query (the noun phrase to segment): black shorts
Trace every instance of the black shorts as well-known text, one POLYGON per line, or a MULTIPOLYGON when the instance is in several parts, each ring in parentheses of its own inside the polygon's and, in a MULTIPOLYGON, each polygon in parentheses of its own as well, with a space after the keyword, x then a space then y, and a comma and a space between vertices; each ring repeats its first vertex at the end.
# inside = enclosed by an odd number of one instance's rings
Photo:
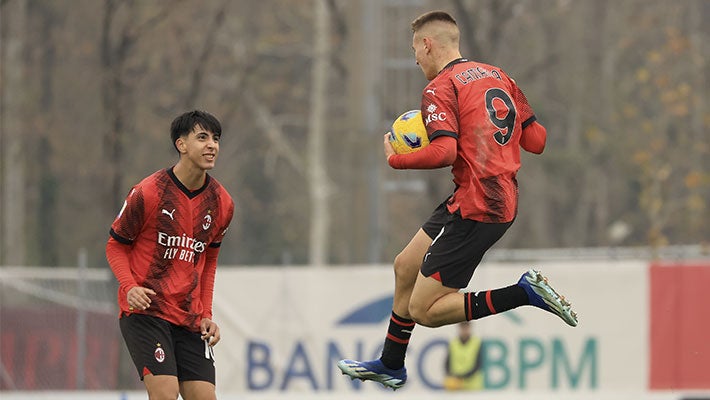
POLYGON ((176 376, 179 381, 207 381, 215 385, 215 372, 213 347, 207 346, 206 340, 202 340, 200 332, 193 332, 156 317, 140 314, 131 314, 120 317, 119 324, 124 340, 141 379, 147 374, 176 376))
POLYGON ((422 262, 421 273, 427 277, 438 274, 435 278, 440 281, 444 286, 452 288, 463 288, 467 287, 477 266, 481 261, 486 251, 501 238, 513 222, 503 223, 486 223, 462 218, 459 212, 449 213, 445 202, 436 208, 428 220, 423 224, 422 229, 433 240, 422 262))

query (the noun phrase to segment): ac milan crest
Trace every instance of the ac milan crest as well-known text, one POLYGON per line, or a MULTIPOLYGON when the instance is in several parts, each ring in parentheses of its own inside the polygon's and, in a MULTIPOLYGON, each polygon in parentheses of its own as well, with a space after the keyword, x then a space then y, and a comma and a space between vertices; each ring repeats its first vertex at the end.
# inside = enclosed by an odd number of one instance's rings
POLYGON ((159 346, 155 349, 154 354, 156 360, 160 363, 164 362, 165 358, 165 353, 159 343, 156 345, 159 346))

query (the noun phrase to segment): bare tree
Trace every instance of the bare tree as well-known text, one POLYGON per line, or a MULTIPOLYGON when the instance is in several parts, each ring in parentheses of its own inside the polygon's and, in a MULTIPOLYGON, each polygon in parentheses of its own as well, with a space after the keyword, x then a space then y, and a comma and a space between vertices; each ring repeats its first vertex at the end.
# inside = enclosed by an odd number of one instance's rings
POLYGON ((207 29, 199 56, 194 60, 194 67, 191 76, 189 89, 184 101, 184 108, 187 109, 193 108, 203 86, 203 80, 206 72, 205 70, 209 63, 207 61, 212 53, 216 44, 215 36, 224 24, 225 18, 226 10, 230 2, 226 0, 221 3, 211 22, 207 29))
POLYGON ((311 216, 309 248, 309 265, 323 265, 327 262, 327 258, 329 245, 328 232, 330 216, 329 214, 328 197, 330 193, 330 187, 326 170, 325 125, 326 101, 328 74, 328 66, 330 58, 330 20, 328 6, 324 0, 314 0, 314 15, 315 19, 313 63, 311 71, 311 94, 310 101, 311 107, 309 115, 308 154, 309 189, 311 197, 311 216))
POLYGON ((109 168, 109 192, 107 204, 113 205, 124 193, 122 185, 123 175, 121 165, 123 161, 123 146, 122 139, 132 124, 131 101, 133 96, 131 78, 127 68, 136 45, 141 37, 151 30, 156 28, 177 5, 173 3, 166 4, 155 14, 145 17, 139 12, 139 6, 132 0, 106 0, 105 5, 99 45, 102 71, 103 71, 102 88, 103 95, 102 102, 104 114, 108 122, 108 129, 105 136, 105 147, 109 168), (120 10, 128 14, 123 23, 119 17, 120 10))

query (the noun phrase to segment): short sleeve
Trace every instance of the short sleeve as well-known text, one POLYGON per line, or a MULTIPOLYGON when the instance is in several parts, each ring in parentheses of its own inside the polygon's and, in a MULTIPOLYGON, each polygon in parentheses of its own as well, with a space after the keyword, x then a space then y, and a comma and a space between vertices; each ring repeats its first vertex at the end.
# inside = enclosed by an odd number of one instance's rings
POLYGON ((459 133, 458 111, 458 100, 456 90, 454 83, 447 79, 433 80, 424 90, 422 97, 421 111, 427 130, 430 140, 442 135, 457 137, 459 133))
POLYGON ((122 208, 112 224, 110 233, 113 238, 119 242, 125 244, 132 244, 136 237, 139 235, 144 223, 146 212, 146 200, 143 194, 143 187, 140 185, 136 185, 131 190, 125 199, 122 208))
POLYGON ((523 129, 530 124, 536 120, 535 114, 526 97, 522 91, 517 85, 513 79, 509 79, 512 86, 511 90, 514 103, 518 114, 522 123, 522 127, 523 129))

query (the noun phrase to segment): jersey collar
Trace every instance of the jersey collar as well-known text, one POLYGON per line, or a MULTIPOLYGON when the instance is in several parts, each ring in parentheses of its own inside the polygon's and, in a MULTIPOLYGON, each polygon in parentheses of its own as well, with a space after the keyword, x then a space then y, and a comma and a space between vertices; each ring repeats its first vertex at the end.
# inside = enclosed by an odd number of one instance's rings
POLYGON ((466 62, 470 61, 466 58, 465 58, 461 57, 463 58, 458 58, 453 60, 446 65, 440 72, 450 68, 454 65, 460 63, 466 62))
POLYGON ((192 191, 185 186, 180 181, 174 173, 173 168, 175 167, 171 167, 166 170, 168 175, 169 175, 171 179, 182 192, 191 199, 197 196, 205 190, 209 184, 211 179, 210 175, 206 173, 205 181, 203 185, 199 189, 192 191))

